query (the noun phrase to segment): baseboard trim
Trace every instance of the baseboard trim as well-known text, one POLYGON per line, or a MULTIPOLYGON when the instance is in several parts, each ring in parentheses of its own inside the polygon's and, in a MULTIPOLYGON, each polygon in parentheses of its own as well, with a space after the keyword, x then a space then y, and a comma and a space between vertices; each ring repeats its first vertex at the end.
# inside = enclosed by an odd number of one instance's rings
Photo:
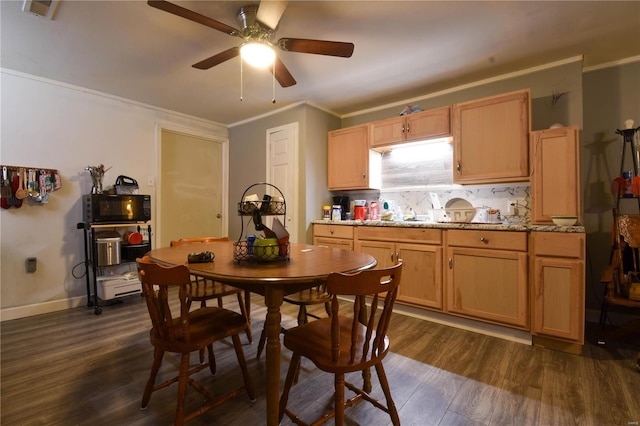
POLYGON ((0 309, 0 322, 54 312, 86 305, 87 301, 86 295, 72 298, 52 301, 22 306, 6 308, 0 309))
POLYGON ((394 307, 394 313, 405 315, 461 329, 500 338, 522 344, 532 345, 532 336, 530 332, 481 322, 437 312, 412 307, 396 303, 394 307))

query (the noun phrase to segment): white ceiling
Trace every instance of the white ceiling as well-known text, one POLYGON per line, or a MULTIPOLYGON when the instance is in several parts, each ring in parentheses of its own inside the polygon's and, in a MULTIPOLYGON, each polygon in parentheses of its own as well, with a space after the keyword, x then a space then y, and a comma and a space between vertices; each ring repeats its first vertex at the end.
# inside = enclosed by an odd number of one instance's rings
MULTIPOLYGON (((297 81, 297 85, 284 89, 276 83, 276 104, 271 103, 273 78, 269 72, 244 67, 243 102, 240 101, 240 59, 235 58, 206 71, 194 69, 190 65, 241 43, 240 39, 148 6, 145 1, 60 0, 52 20, 22 12, 23 0, 0 0, 0 67, 36 75, 230 125, 301 101, 305 101, 342 115, 408 99, 491 77, 582 55, 585 68, 640 55, 640 1, 289 1, 275 38, 290 37, 353 42, 356 48, 350 59, 279 51, 280 57, 297 81)), ((236 14, 240 7, 257 1, 175 1, 179 5, 237 28, 236 14)))

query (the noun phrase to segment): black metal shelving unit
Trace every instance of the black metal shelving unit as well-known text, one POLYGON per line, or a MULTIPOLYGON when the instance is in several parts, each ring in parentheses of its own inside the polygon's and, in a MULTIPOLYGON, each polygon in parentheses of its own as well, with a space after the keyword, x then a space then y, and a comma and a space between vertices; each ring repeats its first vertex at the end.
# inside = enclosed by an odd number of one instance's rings
POLYGON ((84 251, 86 270, 85 276, 87 296, 87 307, 94 307, 94 315, 100 315, 102 311, 98 295, 98 277, 104 273, 105 269, 117 265, 101 266, 98 265, 98 253, 96 232, 100 230, 122 228, 135 228, 137 232, 141 232, 146 227, 147 239, 140 244, 130 244, 121 246, 121 260, 120 264, 135 262, 135 258, 138 257, 151 250, 151 225, 148 223, 114 223, 110 224, 98 223, 89 223, 81 222, 77 224, 77 229, 83 230, 84 242, 84 251))

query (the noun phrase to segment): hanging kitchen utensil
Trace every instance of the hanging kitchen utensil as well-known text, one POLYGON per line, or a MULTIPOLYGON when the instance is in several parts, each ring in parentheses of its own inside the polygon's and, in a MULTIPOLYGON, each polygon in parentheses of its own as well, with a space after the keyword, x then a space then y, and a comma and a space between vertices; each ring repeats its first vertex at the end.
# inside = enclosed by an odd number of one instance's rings
POLYGON ((19 208, 22 206, 23 200, 16 197, 16 194, 20 187, 21 183, 20 173, 18 172, 17 172, 13 175, 12 180, 12 190, 11 205, 17 208, 19 208))
POLYGON ((11 184, 9 180, 7 167, 5 166, 3 167, 2 168, 2 172, 1 193, 1 197, 4 198, 10 198, 12 195, 11 184))
POLYGON ((39 195, 36 189, 35 170, 30 168, 27 172, 27 183, 26 187, 27 189, 28 197, 32 199, 36 198, 39 195))
POLYGON ((18 183, 19 181, 18 187, 15 191, 15 197, 20 200, 21 200, 25 199, 28 195, 28 194, 24 187, 24 177, 25 171, 22 167, 18 171, 18 183))
POLYGON ((49 195, 50 190, 51 192, 50 172, 42 170, 39 176, 39 187, 41 200, 39 201, 43 204, 48 203, 49 195))
POLYGON ((2 186, 0 205, 2 208, 7 209, 11 207, 11 203, 12 193, 7 172, 7 168, 3 166, 2 175, 2 181, 1 188, 2 186))

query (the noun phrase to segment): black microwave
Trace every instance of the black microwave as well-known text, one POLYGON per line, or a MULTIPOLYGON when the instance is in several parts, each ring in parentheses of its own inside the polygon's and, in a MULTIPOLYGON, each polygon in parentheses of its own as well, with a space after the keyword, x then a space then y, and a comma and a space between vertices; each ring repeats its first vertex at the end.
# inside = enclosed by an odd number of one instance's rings
POLYGON ((85 223, 127 223, 146 222, 151 220, 151 196, 147 195, 117 194, 119 195, 99 194, 83 195, 83 219, 85 223))

